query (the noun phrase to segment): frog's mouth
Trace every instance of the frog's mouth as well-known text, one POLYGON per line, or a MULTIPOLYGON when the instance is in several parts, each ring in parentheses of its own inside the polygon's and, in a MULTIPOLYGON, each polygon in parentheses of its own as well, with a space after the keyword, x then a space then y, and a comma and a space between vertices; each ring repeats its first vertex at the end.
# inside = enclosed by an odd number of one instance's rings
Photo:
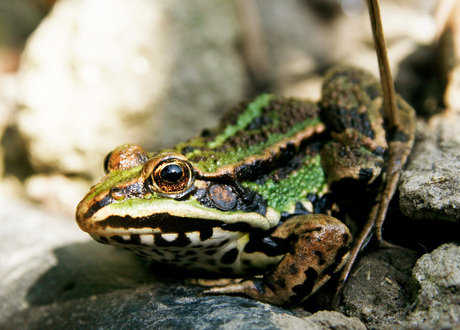
POLYGON ((220 228, 230 231, 241 231, 245 232, 255 229, 267 230, 277 225, 280 219, 279 213, 269 207, 265 215, 254 212, 235 211, 227 212, 206 207, 195 201, 181 201, 169 200, 145 201, 131 200, 129 204, 113 203, 101 208, 97 212, 77 217, 77 221, 83 231, 103 236, 136 234, 141 235, 180 233, 204 231, 214 228, 220 228))
POLYGON ((197 247, 203 244, 216 248, 226 243, 235 236, 240 237, 243 233, 247 233, 254 230, 248 223, 242 222, 229 224, 219 220, 214 220, 195 218, 183 218, 164 213, 153 216, 142 218, 134 218, 130 216, 111 216, 106 219, 99 222, 100 229, 105 226, 105 231, 90 232, 90 236, 97 241, 104 244, 109 244, 119 246, 129 246, 137 250, 141 250, 146 247, 155 247, 155 249, 178 247, 197 247))
POLYGON ((167 213, 160 213, 153 216, 143 217, 132 217, 128 215, 124 216, 110 216, 104 220, 98 222, 98 225, 102 228, 111 228, 111 230, 122 229, 120 230, 126 229, 131 233, 135 232, 139 233, 146 232, 151 235, 152 231, 153 230, 160 233, 167 233, 190 232, 204 230, 215 227, 221 227, 225 225, 225 222, 218 220, 214 220, 195 218, 187 218, 171 215, 167 213))

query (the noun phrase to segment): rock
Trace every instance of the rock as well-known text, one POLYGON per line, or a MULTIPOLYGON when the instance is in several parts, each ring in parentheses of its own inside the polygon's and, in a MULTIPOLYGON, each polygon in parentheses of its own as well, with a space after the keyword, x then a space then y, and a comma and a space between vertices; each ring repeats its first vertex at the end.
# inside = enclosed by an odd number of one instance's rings
POLYGON ((18 118, 18 127, 29 148, 31 161, 36 170, 56 171, 67 174, 83 174, 99 178, 104 155, 118 145, 125 143, 139 143, 147 150, 160 147, 167 147, 198 133, 200 128, 214 125, 223 108, 242 99, 245 78, 242 64, 234 46, 238 31, 236 14, 231 4, 225 1, 195 0, 179 4, 167 1, 136 0, 128 2, 117 0, 66 0, 56 3, 51 13, 40 25, 28 42, 19 71, 22 108, 18 118))
POLYGON ((458 244, 450 243, 443 245, 431 253, 426 254, 416 261, 416 255, 414 251, 401 248, 382 248, 364 255, 355 266, 344 289, 342 310, 346 315, 357 317, 369 328, 413 328, 419 329, 452 328, 460 324, 460 248, 458 244))
MULTIPOLYGON (((400 186, 400 206, 404 214, 411 218, 420 219, 446 220, 459 223, 460 218, 460 104, 458 96, 460 92, 460 67, 458 63, 460 56, 459 50, 460 42, 460 27, 458 15, 460 11, 460 3, 454 2, 439 2, 437 17, 439 39, 436 44, 435 51, 431 50, 431 55, 437 55, 438 64, 434 66, 437 79, 418 79, 432 90, 442 90, 443 96, 439 95, 435 96, 422 88, 422 102, 417 105, 421 108, 432 103, 432 108, 439 112, 439 99, 443 98, 445 108, 442 113, 430 118, 427 125, 420 120, 417 130, 416 143, 407 168, 402 176, 400 186)), ((430 71, 430 66, 425 65, 425 74, 430 71)), ((425 61, 428 59, 425 54, 425 61)))
POLYGON ((365 325, 357 318, 353 317, 349 318, 337 312, 320 311, 304 319, 312 322, 320 329, 366 329, 365 325))
POLYGON ((49 211, 72 217, 74 217, 76 206, 88 191, 88 185, 87 180, 65 176, 61 174, 37 174, 25 180, 24 186, 27 194, 33 201, 38 203, 49 211))
POLYGON ((359 318, 369 328, 397 328, 403 326, 408 306, 410 294, 410 288, 411 270, 416 261, 416 252, 403 248, 396 247, 394 248, 381 248, 364 254, 355 265, 344 288, 343 295, 343 306, 341 309, 346 315, 359 318))
POLYGON ((408 316, 409 328, 432 329, 442 329, 455 328, 460 325, 460 245, 453 243, 449 243, 441 246, 431 253, 426 254, 418 260, 413 270, 413 278, 418 287, 412 312, 408 316))
MULTIPOLYGON (((41 276, 51 267, 57 263, 57 259, 52 251, 62 245, 82 243, 88 238, 79 230, 73 220, 60 217, 39 210, 32 205, 2 195, 0 199, 0 222, 2 229, 0 235, 0 261, 2 265, 0 269, 0 276, 2 280, 0 286, 0 321, 4 322, 19 310, 26 308, 30 304, 27 300, 30 290, 41 276)), ((46 294, 46 288, 40 291, 46 294)))
POLYGON ((454 113, 448 112, 432 118, 428 127, 422 123, 419 124, 417 132, 417 141, 406 170, 403 172, 399 188, 400 194, 400 204, 402 212, 408 217, 418 219, 442 219, 456 222, 460 221, 460 117, 454 113))
POLYGON ((348 328, 365 329, 364 325, 356 318, 349 318, 336 312, 320 312, 310 316, 305 312, 280 308, 245 298, 225 296, 196 297, 201 288, 184 284, 183 274, 154 269, 128 252, 96 243, 79 230, 73 220, 50 215, 21 202, 1 198, 0 203, 0 223, 2 227, 0 234, 0 275, 2 279, 0 286, 0 328, 138 328, 144 327, 157 328, 280 328, 289 329, 308 328, 315 329, 334 328, 348 328))

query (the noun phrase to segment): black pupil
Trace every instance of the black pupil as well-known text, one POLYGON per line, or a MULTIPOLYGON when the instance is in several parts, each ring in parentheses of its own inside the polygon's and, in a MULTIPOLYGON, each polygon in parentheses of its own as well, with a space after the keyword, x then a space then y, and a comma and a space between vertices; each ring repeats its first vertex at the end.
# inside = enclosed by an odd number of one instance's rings
POLYGON ((183 170, 180 166, 175 164, 172 164, 167 166, 163 169, 162 170, 160 174, 161 178, 169 182, 176 182, 182 178, 183 176, 183 170))

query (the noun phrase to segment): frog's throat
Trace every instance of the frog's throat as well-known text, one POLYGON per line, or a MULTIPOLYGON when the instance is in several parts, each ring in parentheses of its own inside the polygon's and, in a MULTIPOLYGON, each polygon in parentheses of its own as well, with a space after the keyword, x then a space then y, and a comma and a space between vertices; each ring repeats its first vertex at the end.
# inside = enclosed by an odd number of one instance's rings
POLYGON ((89 218, 79 222, 81 229, 87 232, 104 236, 133 234, 142 235, 148 235, 162 233, 193 232, 202 229, 217 227, 239 227, 243 230, 258 229, 267 230, 276 226, 280 220, 280 213, 268 206, 265 216, 255 212, 233 211, 227 212, 205 207, 201 205, 187 201, 163 200, 155 200, 149 201, 143 200, 142 204, 122 205, 115 203, 106 206, 100 209, 89 218))

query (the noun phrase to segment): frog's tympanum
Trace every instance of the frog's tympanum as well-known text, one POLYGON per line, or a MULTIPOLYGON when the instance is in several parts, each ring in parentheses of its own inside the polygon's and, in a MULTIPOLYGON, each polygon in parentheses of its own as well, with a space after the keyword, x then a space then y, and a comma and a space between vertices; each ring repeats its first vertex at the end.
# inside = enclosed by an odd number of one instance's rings
POLYGON ((99 242, 122 247, 156 263, 169 265, 195 272, 212 273, 224 277, 243 277, 247 280, 205 290, 206 294, 237 294, 278 305, 297 304, 311 295, 343 267, 349 257, 352 237, 343 220, 361 206, 369 211, 394 192, 394 186, 385 189, 389 169, 399 168, 407 157, 398 157, 399 152, 407 156, 413 143, 414 111, 398 96, 402 128, 389 130, 383 114, 382 98, 379 83, 368 73, 348 67, 332 69, 325 77, 322 90, 322 99, 317 103, 265 94, 234 108, 223 117, 219 126, 173 148, 149 154, 136 145, 123 145, 107 155, 105 163, 106 176, 90 190, 78 206, 76 216, 79 226, 99 242), (392 143, 397 146, 392 154, 392 143))

